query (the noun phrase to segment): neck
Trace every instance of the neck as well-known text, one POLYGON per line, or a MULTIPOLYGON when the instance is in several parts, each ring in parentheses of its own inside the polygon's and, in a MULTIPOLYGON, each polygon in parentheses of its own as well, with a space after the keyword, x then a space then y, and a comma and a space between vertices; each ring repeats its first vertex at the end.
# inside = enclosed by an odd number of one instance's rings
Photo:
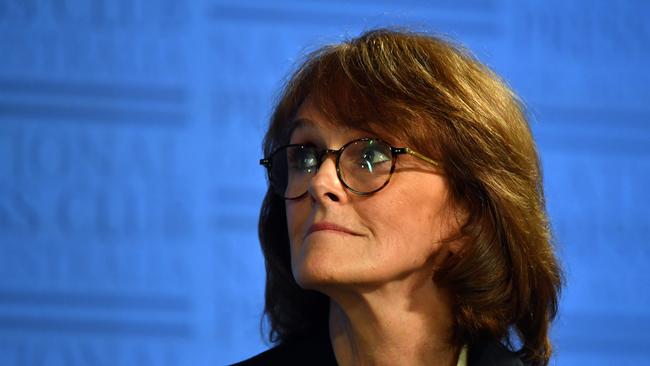
POLYGON ((452 324, 452 314, 447 296, 428 277, 423 279, 405 279, 375 288, 331 293, 329 325, 332 344, 339 365, 393 365, 397 364, 412 365, 455 365, 459 349, 450 343, 452 324))

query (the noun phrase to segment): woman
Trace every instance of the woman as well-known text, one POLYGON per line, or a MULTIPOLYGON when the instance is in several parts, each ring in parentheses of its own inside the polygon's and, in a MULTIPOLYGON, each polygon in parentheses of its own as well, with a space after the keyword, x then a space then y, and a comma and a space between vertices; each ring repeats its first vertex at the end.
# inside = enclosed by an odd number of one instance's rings
POLYGON ((240 364, 244 365, 293 364, 314 365, 546 365, 550 357, 549 326, 556 313, 561 274, 553 251, 544 202, 538 155, 520 102, 498 77, 462 50, 445 41, 427 35, 391 30, 373 30, 342 44, 324 47, 310 55, 289 81, 275 109, 265 140, 263 165, 268 169, 270 186, 261 209, 259 231, 267 272, 265 313, 270 323, 270 339, 278 346, 240 364))

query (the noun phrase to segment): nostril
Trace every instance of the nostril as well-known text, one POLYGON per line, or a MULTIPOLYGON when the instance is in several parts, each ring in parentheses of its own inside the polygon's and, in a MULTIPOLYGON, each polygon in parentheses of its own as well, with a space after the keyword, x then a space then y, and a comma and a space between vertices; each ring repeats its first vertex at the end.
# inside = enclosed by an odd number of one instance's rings
POLYGON ((339 200, 338 196, 337 196, 334 194, 330 192, 329 192, 325 194, 327 195, 326 196, 330 199, 335 202, 338 202, 339 200))

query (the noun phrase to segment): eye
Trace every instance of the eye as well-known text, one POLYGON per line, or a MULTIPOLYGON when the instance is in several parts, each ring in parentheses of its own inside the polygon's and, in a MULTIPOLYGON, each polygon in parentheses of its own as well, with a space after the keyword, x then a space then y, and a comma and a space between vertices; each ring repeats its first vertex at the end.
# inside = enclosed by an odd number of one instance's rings
POLYGON ((359 158, 358 156, 357 166, 365 171, 372 173, 386 163, 392 161, 389 152, 384 149, 380 146, 375 144, 371 141, 367 147, 360 151, 359 158))
POLYGON ((287 157, 288 165, 291 171, 297 172, 310 173, 314 171, 318 166, 318 159, 315 147, 311 146, 306 146, 302 145, 290 148, 287 153, 287 157))

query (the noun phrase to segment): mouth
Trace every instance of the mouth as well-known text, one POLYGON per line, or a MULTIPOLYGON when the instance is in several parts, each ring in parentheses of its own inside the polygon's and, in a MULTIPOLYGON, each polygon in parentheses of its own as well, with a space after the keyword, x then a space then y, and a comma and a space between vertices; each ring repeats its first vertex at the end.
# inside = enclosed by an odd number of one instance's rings
POLYGON ((327 222, 318 222, 320 223, 315 223, 310 226, 305 236, 307 236, 315 232, 323 231, 327 231, 340 234, 356 236, 360 236, 360 234, 353 231, 342 226, 333 223, 327 222))

